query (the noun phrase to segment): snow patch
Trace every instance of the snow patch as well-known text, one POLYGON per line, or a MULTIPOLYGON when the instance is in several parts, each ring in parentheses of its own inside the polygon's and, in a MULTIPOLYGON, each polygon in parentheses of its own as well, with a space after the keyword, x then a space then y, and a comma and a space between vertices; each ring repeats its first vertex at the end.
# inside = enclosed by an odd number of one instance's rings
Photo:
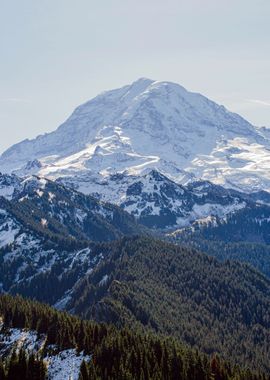
POLYGON ((0 235, 0 248, 2 248, 8 245, 13 243, 17 234, 19 233, 19 229, 10 221, 9 220, 6 224, 1 226, 0 235))
POLYGON ((49 380, 66 380, 70 379, 74 380, 78 380, 79 377, 80 367, 83 360, 89 361, 91 356, 84 356, 83 353, 77 353, 75 349, 69 349, 60 352, 58 354, 46 357, 45 360, 48 364, 48 376, 49 380))
POLYGON ((106 274, 105 274, 99 283, 100 286, 102 286, 106 284, 109 278, 110 277, 106 274))

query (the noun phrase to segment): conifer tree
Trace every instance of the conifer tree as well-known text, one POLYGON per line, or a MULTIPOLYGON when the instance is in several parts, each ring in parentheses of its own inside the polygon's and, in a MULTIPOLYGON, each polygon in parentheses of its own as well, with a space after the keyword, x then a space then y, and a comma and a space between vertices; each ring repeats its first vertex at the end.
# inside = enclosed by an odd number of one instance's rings
POLYGON ((89 380, 89 375, 88 368, 84 359, 81 364, 80 371, 79 380, 89 380))
POLYGON ((0 380, 6 380, 5 370, 4 365, 2 360, 0 358, 0 380))

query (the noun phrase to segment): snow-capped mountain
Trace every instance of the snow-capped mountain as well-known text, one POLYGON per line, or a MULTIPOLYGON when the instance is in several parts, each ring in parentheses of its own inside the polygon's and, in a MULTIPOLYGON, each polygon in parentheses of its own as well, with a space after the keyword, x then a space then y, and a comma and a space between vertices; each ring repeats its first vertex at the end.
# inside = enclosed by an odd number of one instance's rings
MULTIPOLYGON (((72 183, 85 193, 92 193, 96 191, 96 184, 104 184, 109 176, 121 173, 127 175, 141 175, 150 170, 156 169, 177 183, 185 183, 194 178, 198 178, 249 192, 270 189, 270 173, 268 169, 270 162, 270 135, 267 129, 258 129, 238 115, 230 112, 223 107, 196 93, 189 92, 180 85, 168 82, 159 82, 143 78, 131 84, 115 90, 105 92, 75 109, 72 115, 54 132, 39 136, 33 140, 25 140, 13 146, 3 153, 0 159, 0 171, 9 173, 14 172, 20 175, 36 174, 53 179, 64 178, 68 183, 72 183)), ((98 186, 99 192, 103 189, 106 200, 112 201, 111 191, 107 192, 106 187, 98 186)), ((113 190, 114 194, 122 184, 118 184, 113 190)))

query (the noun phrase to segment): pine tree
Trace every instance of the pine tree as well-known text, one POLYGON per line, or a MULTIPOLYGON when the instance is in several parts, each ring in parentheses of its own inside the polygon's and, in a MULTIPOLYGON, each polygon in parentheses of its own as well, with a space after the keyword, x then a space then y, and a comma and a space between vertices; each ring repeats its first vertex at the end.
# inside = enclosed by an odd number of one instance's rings
POLYGON ((183 365, 182 360, 177 354, 175 348, 174 350, 171 363, 171 379, 176 379, 174 380, 181 379, 183 369, 183 365))
POLYGON ((78 335, 77 341, 78 347, 78 351, 80 352, 84 350, 85 348, 85 339, 86 335, 85 326, 82 321, 80 323, 78 335))
POLYGON ((212 375, 213 375, 215 380, 222 380, 222 376, 221 372, 220 363, 219 357, 215 354, 212 358, 210 362, 210 366, 212 375))
POLYGON ((27 360, 26 356, 25 351, 21 349, 19 353, 18 364, 18 369, 21 375, 21 378, 26 378, 27 374, 27 360))
POLYGON ((6 380, 5 369, 4 370, 4 365, 1 359, 0 360, 0 380, 6 380))
POLYGON ((98 380, 99 378, 96 371, 95 367, 92 360, 91 359, 89 366, 89 380, 98 380))
POLYGON ((89 374, 87 366, 85 360, 83 360, 81 364, 80 371, 79 380, 89 380, 89 374))
POLYGON ((11 355, 8 365, 8 369, 7 380, 21 380, 19 368, 18 363, 18 357, 16 353, 16 350, 14 349, 11 355))

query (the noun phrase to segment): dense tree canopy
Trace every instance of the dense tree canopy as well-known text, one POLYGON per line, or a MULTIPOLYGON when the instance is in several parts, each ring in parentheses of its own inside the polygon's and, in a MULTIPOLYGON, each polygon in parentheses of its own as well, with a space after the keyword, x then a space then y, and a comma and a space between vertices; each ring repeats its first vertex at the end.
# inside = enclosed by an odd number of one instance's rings
MULTIPOLYGON (((215 354, 210 358, 194 350, 188 349, 172 338, 164 338, 151 334, 144 334, 126 329, 119 330, 111 326, 83 321, 66 313, 59 312, 45 305, 17 297, 2 295, 0 299, 0 314, 3 318, 5 327, 30 328, 47 335, 47 345, 53 343, 58 345, 59 350, 66 348, 76 348, 80 351, 84 350, 92 355, 89 363, 82 361, 80 379, 85 380, 92 379, 129 380, 133 379, 137 380, 197 380, 201 379, 210 380, 227 380, 231 379, 244 380, 269 380, 268 376, 232 366, 222 360, 215 354)), ((41 356, 37 357, 32 355, 28 356, 21 350, 18 354, 14 352, 11 357, 0 362, 0 379, 17 380, 18 370, 22 367, 20 380, 44 379, 46 371, 41 356)))

